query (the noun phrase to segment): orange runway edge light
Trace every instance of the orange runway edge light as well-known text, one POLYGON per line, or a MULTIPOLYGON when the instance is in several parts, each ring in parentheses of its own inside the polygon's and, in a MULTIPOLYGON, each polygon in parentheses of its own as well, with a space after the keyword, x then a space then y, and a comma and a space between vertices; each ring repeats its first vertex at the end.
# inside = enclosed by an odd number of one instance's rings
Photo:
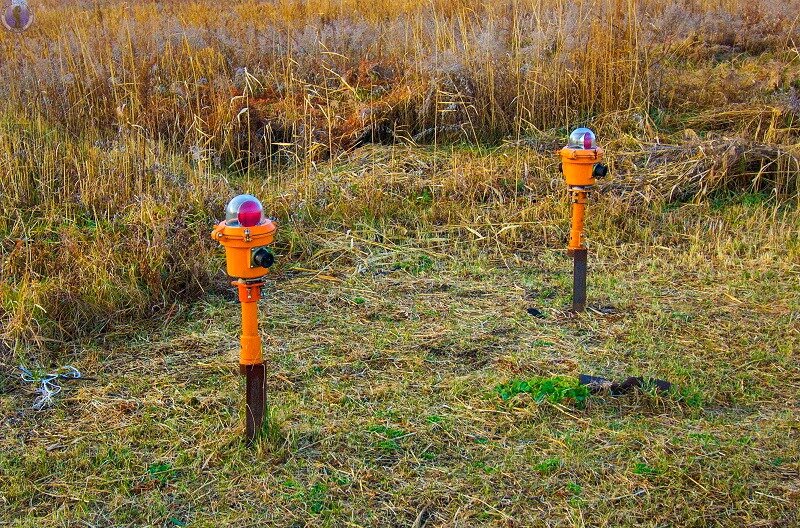
POLYGON ((561 163, 560 167, 569 189, 572 214, 570 236, 567 254, 573 258, 573 310, 577 312, 585 310, 586 300, 586 285, 588 250, 584 242, 584 221, 589 194, 596 183, 596 179, 605 177, 608 172, 607 166, 601 163, 604 155, 603 148, 597 147, 594 133, 589 128, 578 128, 571 133, 568 145, 560 150, 561 163))
POLYGON ((226 209, 226 219, 215 226, 211 236, 225 248, 227 273, 236 280, 231 283, 237 288, 242 310, 242 328, 240 358, 240 371, 246 378, 246 442, 251 445, 262 428, 266 398, 266 374, 258 325, 258 302, 261 297, 261 288, 264 284, 263 280, 274 262, 274 257, 267 247, 274 241, 277 225, 271 220, 264 217, 262 204, 252 195, 239 195, 230 201, 226 209))

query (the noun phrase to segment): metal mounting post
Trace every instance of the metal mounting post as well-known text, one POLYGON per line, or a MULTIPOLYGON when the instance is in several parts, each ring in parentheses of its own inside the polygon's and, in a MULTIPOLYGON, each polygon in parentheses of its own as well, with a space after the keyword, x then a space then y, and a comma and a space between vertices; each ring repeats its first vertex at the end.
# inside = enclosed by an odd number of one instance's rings
POLYGON ((585 248, 572 250, 573 264, 573 301, 572 306, 574 312, 582 312, 585 310, 587 294, 586 290, 587 286, 587 272, 588 250, 585 248))
POLYGON ((244 372, 246 379, 246 430, 245 437, 247 445, 252 445, 262 430, 265 411, 266 397, 266 366, 262 363, 251 365, 242 365, 241 368, 244 372))

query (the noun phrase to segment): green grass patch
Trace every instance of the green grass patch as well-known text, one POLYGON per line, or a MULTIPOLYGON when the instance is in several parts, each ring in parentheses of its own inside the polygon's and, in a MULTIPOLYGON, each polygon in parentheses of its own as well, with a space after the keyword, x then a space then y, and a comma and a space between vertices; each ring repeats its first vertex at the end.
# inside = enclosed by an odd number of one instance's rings
POLYGON ((503 401, 507 401, 520 394, 529 394, 538 403, 548 402, 553 403, 571 402, 578 407, 584 407, 589 397, 589 389, 579 384, 576 378, 561 376, 553 376, 551 377, 535 377, 524 380, 513 380, 497 386, 495 390, 503 401))

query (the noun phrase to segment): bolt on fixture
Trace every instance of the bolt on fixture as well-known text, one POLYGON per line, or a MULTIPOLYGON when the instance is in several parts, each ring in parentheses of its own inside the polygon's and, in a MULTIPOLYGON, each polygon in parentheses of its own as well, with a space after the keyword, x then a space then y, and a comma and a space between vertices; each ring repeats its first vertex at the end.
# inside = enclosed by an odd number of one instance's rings
POLYGON ((212 232, 212 238, 220 243, 225 249, 228 275, 236 279, 232 283, 237 289, 242 311, 242 327, 240 361, 240 371, 246 378, 246 442, 251 445, 262 428, 266 401, 265 368, 258 326, 258 302, 261 297, 261 288, 264 284, 263 280, 274 262, 274 257, 268 246, 273 242, 277 227, 275 222, 264 217, 262 204, 253 196, 245 194, 234 197, 227 205, 225 220, 216 225, 212 232))
POLYGON ((567 254, 573 257, 573 310, 577 312, 585 311, 586 302, 586 288, 588 251, 584 239, 584 223, 586 206, 589 195, 596 183, 596 179, 605 177, 608 173, 608 167, 601 163, 604 155, 603 149, 597 146, 595 134, 589 128, 578 128, 570 134, 568 145, 560 150, 561 163, 560 168, 565 178, 569 190, 572 214, 570 237, 567 254))

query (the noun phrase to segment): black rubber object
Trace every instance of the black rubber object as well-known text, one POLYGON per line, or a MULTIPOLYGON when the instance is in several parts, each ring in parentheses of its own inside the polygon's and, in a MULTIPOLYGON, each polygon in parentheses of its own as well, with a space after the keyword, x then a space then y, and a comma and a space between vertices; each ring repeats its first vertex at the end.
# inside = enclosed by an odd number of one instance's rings
POLYGON ((655 387, 660 393, 668 392, 672 386, 670 382, 663 380, 652 378, 630 377, 621 382, 616 382, 600 377, 581 374, 579 377, 579 384, 589 387, 591 392, 602 392, 607 390, 610 394, 615 396, 629 393, 635 389, 640 389, 648 387, 655 387))

